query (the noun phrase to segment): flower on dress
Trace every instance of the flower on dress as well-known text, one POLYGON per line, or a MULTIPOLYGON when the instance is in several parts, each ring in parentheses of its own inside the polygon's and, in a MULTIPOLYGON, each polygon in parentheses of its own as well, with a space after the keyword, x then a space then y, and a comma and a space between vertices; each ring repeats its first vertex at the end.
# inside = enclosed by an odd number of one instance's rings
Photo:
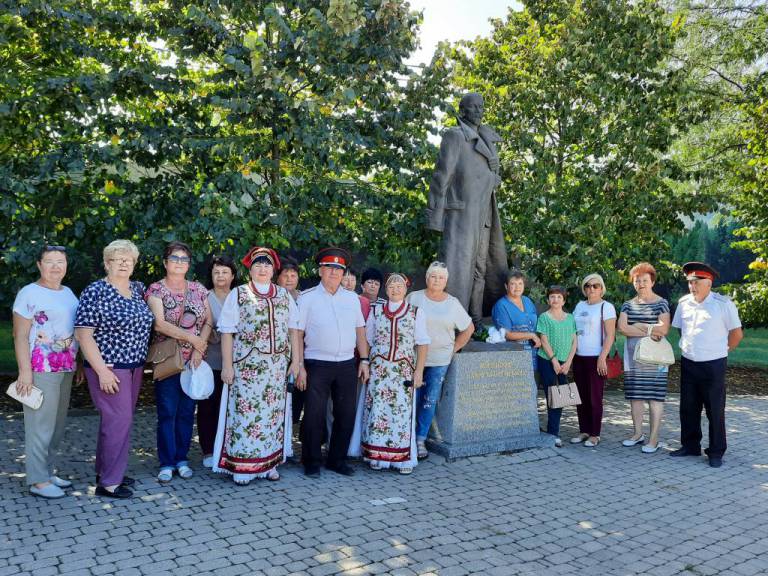
POLYGON ((35 320, 37 324, 41 325, 45 324, 48 320, 48 318, 45 312, 44 311, 40 311, 34 315, 34 320, 35 320))
POLYGON ((257 423, 250 427, 250 429, 248 432, 248 436, 252 439, 258 439, 261 433, 261 425, 257 423))
POLYGON ((32 352, 31 357, 31 362, 32 368, 34 372, 45 372, 45 356, 41 348, 35 347, 32 352))

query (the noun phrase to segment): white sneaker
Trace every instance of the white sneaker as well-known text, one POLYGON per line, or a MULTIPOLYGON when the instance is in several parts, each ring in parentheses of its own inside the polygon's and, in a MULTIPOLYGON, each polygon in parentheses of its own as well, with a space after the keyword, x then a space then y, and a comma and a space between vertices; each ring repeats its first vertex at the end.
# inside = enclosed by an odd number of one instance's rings
POLYGON ((202 464, 205 468, 209 468, 209 469, 213 467, 213 455, 208 455, 206 456, 205 456, 202 462, 202 464))
POLYGON ((561 448, 563 445, 561 438, 557 437, 556 436, 554 444, 555 446, 556 447, 561 448))
POLYGON ((51 483, 46 486, 42 488, 39 488, 34 485, 30 485, 30 492, 34 495, 42 497, 48 499, 55 499, 60 498, 66 496, 66 493, 59 487, 51 483))
POLYGON ((63 479, 53 474, 49 479, 52 484, 60 488, 68 488, 72 486, 72 482, 68 480, 63 479))
POLYGON ((632 438, 626 439, 622 441, 622 445, 626 447, 631 447, 645 442, 646 438, 645 434, 641 434, 640 438, 634 439, 632 438))

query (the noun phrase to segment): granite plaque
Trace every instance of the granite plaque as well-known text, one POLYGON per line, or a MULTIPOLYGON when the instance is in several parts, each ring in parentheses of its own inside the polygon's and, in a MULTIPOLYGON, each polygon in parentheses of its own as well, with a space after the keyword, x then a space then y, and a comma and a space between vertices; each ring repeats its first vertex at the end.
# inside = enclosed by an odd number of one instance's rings
POLYGON ((554 445, 554 437, 540 432, 537 410, 536 385, 534 380, 530 350, 523 350, 519 344, 511 343, 491 344, 472 342, 454 357, 445 378, 435 418, 426 444, 429 449, 449 459, 468 456, 554 445))

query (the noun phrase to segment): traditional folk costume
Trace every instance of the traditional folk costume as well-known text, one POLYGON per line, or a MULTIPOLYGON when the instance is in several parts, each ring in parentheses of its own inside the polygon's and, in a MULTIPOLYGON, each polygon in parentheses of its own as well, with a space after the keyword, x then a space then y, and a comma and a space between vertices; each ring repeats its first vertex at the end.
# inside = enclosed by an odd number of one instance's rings
POLYGON ((224 303, 217 329, 223 333, 233 333, 234 381, 232 385, 224 388, 220 408, 219 424, 214 452, 214 471, 235 474, 238 482, 244 483, 256 477, 274 477, 273 469, 291 455, 291 413, 290 398, 286 391, 286 377, 290 354, 289 326, 293 326, 298 319, 298 310, 294 301, 286 290, 273 284, 257 286, 250 282, 233 290, 224 303))
POLYGON ((361 400, 363 406, 361 422, 361 453, 364 459, 379 468, 413 468, 417 463, 417 455, 415 429, 415 395, 412 383, 416 360, 416 346, 430 344, 423 313, 414 306, 404 301, 372 307, 366 326, 368 340, 371 346, 370 358, 371 366, 370 378, 361 400), (405 387, 406 381, 412 385, 405 387))

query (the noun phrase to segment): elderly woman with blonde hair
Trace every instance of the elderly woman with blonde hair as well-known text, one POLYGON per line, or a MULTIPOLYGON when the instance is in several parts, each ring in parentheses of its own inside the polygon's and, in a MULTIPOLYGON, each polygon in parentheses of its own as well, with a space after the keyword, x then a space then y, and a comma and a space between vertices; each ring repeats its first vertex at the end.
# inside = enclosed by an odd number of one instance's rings
POLYGON ((106 277, 87 286, 81 296, 75 320, 76 335, 85 359, 85 374, 93 401, 100 414, 96 459, 96 495, 123 499, 132 496, 131 486, 134 480, 125 476, 128 461, 133 416, 139 393, 153 320, 153 316, 144 300, 145 288, 141 282, 130 280, 139 256, 138 248, 129 240, 115 240, 102 251, 106 277))
POLYGON ((603 278, 597 273, 588 274, 582 281, 581 288, 586 298, 578 303, 573 313, 577 330, 577 348, 573 363, 573 374, 582 402, 577 408, 579 427, 579 435, 569 440, 573 444, 584 443, 588 448, 599 445, 603 411, 603 392, 608 371, 607 358, 615 340, 616 314, 614 306, 603 299, 606 290, 603 278))
POLYGON ((434 417, 443 382, 453 356, 467 344, 474 331, 474 326, 470 317, 457 298, 449 294, 445 291, 449 275, 449 270, 444 262, 434 261, 426 271, 426 289, 413 292, 407 296, 408 301, 424 313, 430 343, 427 350, 424 372, 424 385, 416 391, 417 420, 416 425, 416 433, 418 458, 426 458, 428 454, 425 443, 434 417))

